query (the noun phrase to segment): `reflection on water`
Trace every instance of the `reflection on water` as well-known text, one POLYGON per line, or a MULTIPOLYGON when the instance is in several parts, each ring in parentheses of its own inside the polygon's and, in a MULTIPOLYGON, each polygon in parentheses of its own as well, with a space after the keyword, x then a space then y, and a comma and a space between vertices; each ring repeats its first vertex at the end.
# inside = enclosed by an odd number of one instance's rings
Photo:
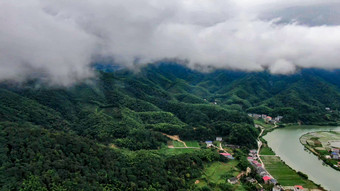
POLYGON ((300 143, 299 138, 304 134, 315 131, 340 130, 340 127, 332 127, 310 126, 294 126, 285 128, 277 129, 263 137, 267 140, 269 146, 274 150, 276 154, 280 156, 282 160, 286 162, 287 165, 298 171, 300 171, 308 175, 310 179, 316 183, 321 185, 328 190, 335 191, 340 191, 340 172, 333 169, 326 165, 316 156, 307 150, 305 150, 304 146, 300 143))

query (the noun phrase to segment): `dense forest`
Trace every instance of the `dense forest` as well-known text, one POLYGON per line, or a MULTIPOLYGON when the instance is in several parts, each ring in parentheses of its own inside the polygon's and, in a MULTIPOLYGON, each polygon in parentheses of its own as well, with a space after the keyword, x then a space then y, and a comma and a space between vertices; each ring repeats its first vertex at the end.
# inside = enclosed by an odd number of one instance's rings
POLYGON ((211 73, 201 73, 176 64, 165 63, 146 66, 137 73, 122 69, 101 65, 94 66, 97 70, 97 78, 69 87, 50 87, 34 79, 19 85, 8 82, 0 84, 0 184, 3 190, 181 190, 191 190, 196 189, 193 183, 196 177, 200 177, 205 163, 222 160, 218 154, 209 149, 202 149, 193 153, 169 155, 157 151, 170 140, 162 134, 179 135, 182 139, 199 141, 214 140, 216 136, 221 136, 226 143, 239 145, 243 148, 255 148, 258 131, 247 113, 261 113, 275 116, 280 115, 284 116, 283 121, 288 123, 321 124, 336 124, 339 118, 340 98, 339 81, 325 76, 332 76, 332 72, 313 70, 304 70, 297 74, 286 76, 271 75, 265 72, 251 73, 218 70, 211 73))

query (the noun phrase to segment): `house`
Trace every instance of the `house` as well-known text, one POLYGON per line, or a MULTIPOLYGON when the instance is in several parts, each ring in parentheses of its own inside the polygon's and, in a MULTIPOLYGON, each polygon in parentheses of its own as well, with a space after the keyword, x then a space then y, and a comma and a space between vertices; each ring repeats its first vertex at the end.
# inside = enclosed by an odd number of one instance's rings
POLYGON ((268 173, 265 171, 261 171, 259 174, 261 177, 268 176, 268 173))
POLYGON ((255 184, 257 183, 257 180, 253 179, 255 178, 248 177, 247 176, 246 181, 250 183, 255 184))
POLYGON ((209 147, 213 146, 213 142, 211 141, 206 141, 204 142, 208 145, 206 146, 209 147))
POLYGON ((333 152, 331 153, 332 159, 334 159, 338 160, 339 158, 339 153, 333 152))
POLYGON ((236 159, 231 155, 227 156, 228 159, 232 160, 236 159))
POLYGON ((261 173, 262 171, 266 172, 266 171, 263 167, 259 167, 258 169, 257 167, 257 173, 261 173))
POLYGON ((330 111, 331 109, 328 107, 325 108, 326 111, 330 111))
POLYGON ((253 161, 253 157, 247 157, 247 159, 250 163, 251 162, 253 161))
POLYGON ((237 184, 238 183, 238 179, 235 177, 228 179, 228 182, 231 184, 237 184))
POLYGON ((263 179, 266 185, 267 184, 268 184, 270 179, 272 179, 272 178, 268 176, 264 176, 263 179))
POLYGON ((305 189, 300 185, 295 185, 294 187, 294 191, 303 191, 305 189))
POLYGON ((222 137, 216 137, 216 141, 222 141, 222 137))
POLYGON ((266 117, 265 118, 266 123, 267 122, 272 121, 272 117, 268 116, 266 117))
POLYGON ((259 167, 259 169, 258 167, 256 171, 257 173, 258 174, 262 177, 269 175, 268 174, 266 170, 262 167, 259 167))
POLYGON ((281 187, 277 185, 273 187, 272 190, 273 191, 281 191, 283 189, 279 188, 281 187))
POLYGON ((234 158, 230 153, 221 153, 219 154, 231 160, 235 159, 234 158))
POLYGON ((256 119, 262 118, 261 117, 261 115, 257 114, 253 114, 253 118, 256 119))
POLYGON ((284 116, 278 116, 273 119, 277 122, 280 122, 283 117, 284 116))
POLYGON ((335 148, 331 148, 331 152, 338 153, 339 155, 339 149, 335 148))
POLYGON ((252 163, 255 167, 258 163, 258 161, 254 160, 253 159, 252 163))
POLYGON ((229 153, 218 153, 221 155, 225 157, 232 155, 229 153))
POLYGON ((257 154, 257 150, 253 149, 249 151, 251 152, 249 153, 253 154, 257 154))
POLYGON ((326 160, 327 159, 331 159, 331 156, 329 155, 325 155, 326 160))
POLYGON ((271 179, 269 180, 270 184, 272 184, 274 185, 278 184, 277 180, 273 179, 271 179))

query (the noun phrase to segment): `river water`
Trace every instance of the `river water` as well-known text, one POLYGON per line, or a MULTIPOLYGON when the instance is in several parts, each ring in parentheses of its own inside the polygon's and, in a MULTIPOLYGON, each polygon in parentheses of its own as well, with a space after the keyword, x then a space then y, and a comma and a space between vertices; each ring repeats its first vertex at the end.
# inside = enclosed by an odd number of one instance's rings
POLYGON ((274 130, 263 137, 267 140, 268 144, 281 159, 286 162, 287 165, 298 171, 300 171, 308 175, 309 179, 322 186, 326 189, 332 191, 340 191, 340 172, 335 170, 328 166, 323 166, 322 161, 318 159, 315 155, 309 152, 304 150, 304 146, 299 142, 299 138, 304 134, 309 132, 333 130, 340 131, 340 127, 333 127, 311 126, 293 126, 274 130))

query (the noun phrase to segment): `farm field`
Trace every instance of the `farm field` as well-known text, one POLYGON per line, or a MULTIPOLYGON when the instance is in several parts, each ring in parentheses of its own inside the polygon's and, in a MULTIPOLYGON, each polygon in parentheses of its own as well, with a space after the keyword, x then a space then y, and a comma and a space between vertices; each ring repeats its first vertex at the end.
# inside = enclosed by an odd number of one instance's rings
POLYGON ((186 153, 191 153, 197 151, 197 149, 191 148, 177 148, 179 149, 173 148, 164 148, 158 151, 167 155, 174 155, 186 153))
POLYGON ((306 144, 311 145, 309 146, 315 147, 320 146, 318 147, 323 147, 327 150, 328 150, 332 147, 330 146, 339 147, 340 147, 340 132, 336 131, 320 131, 318 132, 314 132, 303 135, 300 139, 301 143, 305 145, 306 144))
POLYGON ((186 143, 187 147, 200 147, 199 143, 197 142, 199 141, 183 141, 186 143))
POLYGON ((178 147, 185 147, 184 144, 178 141, 172 141, 172 143, 175 148, 178 147))
POLYGON ((266 129, 268 130, 269 129, 273 128, 273 125, 265 123, 262 119, 257 119, 259 120, 254 120, 254 123, 258 125, 262 126, 266 129))
POLYGON ((260 155, 275 155, 275 154, 272 150, 272 149, 266 146, 267 147, 262 147, 260 151, 260 155))
POLYGON ((340 170, 340 168, 338 164, 338 160, 336 159, 331 158, 331 149, 334 148, 340 148, 340 132, 338 131, 318 131, 316 132, 311 132, 304 135, 300 137, 300 141, 304 146, 316 155, 327 164, 331 167, 336 170, 340 170))
MULTIPOLYGON (((233 177, 237 176, 240 172, 240 170, 236 167, 238 163, 238 161, 234 160, 226 163, 220 162, 215 162, 210 164, 206 164, 205 168, 204 169, 203 174, 198 184, 199 187, 203 187, 209 184, 210 183, 218 185, 219 184, 223 183, 227 183, 227 179, 233 177)), ((244 189, 241 184, 239 184, 234 186, 234 190, 243 191, 244 189)), ((217 186, 214 190, 220 190, 217 186)))
POLYGON ((317 186, 312 182, 302 177, 293 170, 288 166, 281 161, 279 157, 275 156, 261 156, 261 158, 264 163, 265 167, 272 176, 277 179, 280 184, 284 186, 288 186, 301 185, 306 188, 317 188, 317 186))

